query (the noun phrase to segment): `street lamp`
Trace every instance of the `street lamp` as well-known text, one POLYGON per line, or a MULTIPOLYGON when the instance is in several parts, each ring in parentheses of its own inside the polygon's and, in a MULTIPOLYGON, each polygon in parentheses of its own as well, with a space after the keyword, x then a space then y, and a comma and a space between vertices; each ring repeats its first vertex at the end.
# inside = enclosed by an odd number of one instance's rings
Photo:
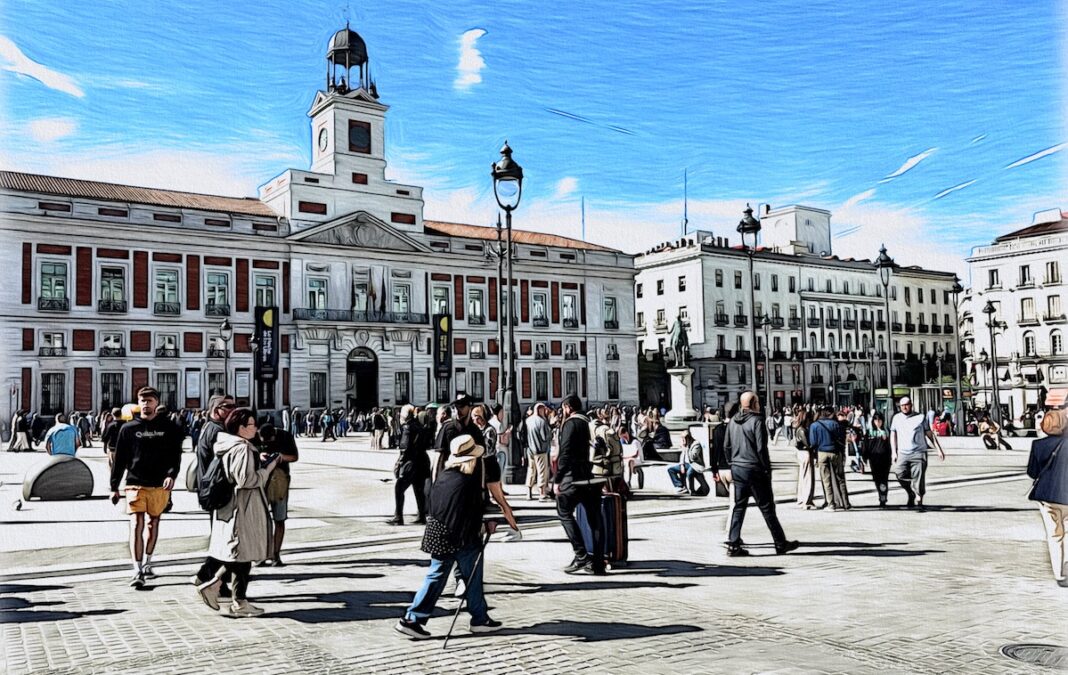
POLYGON ((744 218, 738 223, 737 230, 741 236, 743 248, 747 254, 749 276, 750 298, 749 316, 751 321, 751 336, 750 369, 755 388, 757 381, 756 354, 756 326, 757 318, 755 314, 755 289, 754 258, 761 225, 760 221, 753 217, 753 211, 747 202, 747 206, 744 212, 744 218), (747 244, 747 236, 752 236, 752 247, 747 244))
POLYGON ((965 423, 962 390, 960 326, 958 313, 959 309, 959 296, 964 290, 958 277, 954 275, 954 284, 951 290, 953 297, 953 311, 954 323, 953 327, 955 344, 954 352, 955 364, 955 391, 956 407, 955 414, 958 432, 963 435, 965 427, 965 423))
POLYGON ((765 408, 770 415, 772 400, 770 362, 770 341, 769 330, 774 321, 765 312, 760 319, 760 324, 763 329, 764 335, 763 349, 765 358, 764 363, 765 395, 766 393, 765 408))
MULTIPOLYGON (((980 371, 986 371, 989 356, 983 347, 978 354, 973 358, 975 363, 981 366, 980 371)), ((985 394, 989 377, 988 375, 984 375, 983 380, 980 384, 980 388, 984 393, 984 397, 987 397, 987 405, 989 408, 989 395, 985 394)))
POLYGON ((261 345, 258 332, 254 330, 249 342, 253 357, 252 383, 253 389, 251 400, 252 407, 254 411, 258 411, 260 397, 259 366, 258 357, 259 359, 259 350, 261 345))
POLYGON ((224 388, 223 395, 229 394, 228 374, 229 346, 230 341, 233 335, 233 330, 228 320, 224 318, 219 327, 219 336, 223 344, 224 368, 224 388))
POLYGON ((894 399, 892 371, 893 364, 892 355, 892 327, 889 301, 890 297, 889 286, 895 264, 893 260, 887 253, 885 245, 880 247, 880 253, 874 264, 883 288, 886 326, 886 359, 887 373, 886 377, 887 389, 887 408, 885 416, 888 424, 894 413, 894 399))
POLYGON ((874 340, 868 347, 865 354, 869 362, 869 412, 875 409, 876 368, 876 352, 874 340))
MULTIPOLYGON (((495 303, 499 311, 501 307, 504 289, 503 276, 503 264, 506 253, 502 241, 502 222, 498 213, 496 228, 496 247, 490 247, 487 257, 496 258, 497 297, 490 300, 495 303)), ((501 405, 505 405, 504 394, 505 388, 504 384, 505 372, 504 330, 503 315, 498 312, 497 328, 498 360, 498 368, 499 378, 494 396, 496 402, 501 405)))
MULTIPOLYGON (((513 274, 513 246, 512 213, 519 205, 522 193, 523 173, 522 167, 512 159, 512 150, 506 140, 500 152, 502 158, 491 166, 491 173, 496 201, 501 209, 505 211, 505 219, 507 234, 506 264, 507 268, 507 293, 509 308, 499 308, 498 321, 503 319, 505 311, 511 312, 514 279, 513 274)), ((507 374, 504 406, 507 411, 503 427, 507 429, 513 429, 521 420, 515 385, 516 376, 515 372, 514 325, 513 317, 509 316, 507 324, 507 374)), ((519 443, 509 443, 510 453, 507 482, 513 484, 521 482, 522 460, 519 443)))
POLYGON ((997 309, 993 302, 988 300, 982 311, 987 317, 987 324, 991 345, 991 353, 990 351, 993 395, 994 400, 993 404, 995 421, 1001 426, 1002 420, 1000 405, 1000 394, 998 381, 999 379, 997 369, 997 356, 995 334, 995 329, 1002 327, 1000 322, 995 319, 997 309))

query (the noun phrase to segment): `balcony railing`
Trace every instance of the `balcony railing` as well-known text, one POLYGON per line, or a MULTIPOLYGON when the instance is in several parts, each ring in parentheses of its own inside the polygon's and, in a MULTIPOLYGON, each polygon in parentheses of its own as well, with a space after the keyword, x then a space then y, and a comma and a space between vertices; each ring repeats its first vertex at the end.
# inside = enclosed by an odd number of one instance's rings
POLYGON ((875 325, 875 329, 879 331, 885 331, 888 324, 884 321, 877 321, 875 325))
POLYGON ((69 311, 70 306, 69 302, 69 298, 52 298, 38 297, 38 309, 48 311, 69 311))
POLYGON ((802 319, 798 317, 790 317, 788 325, 790 329, 800 329, 802 326, 802 319))
POLYGON ((811 379, 811 383, 814 384, 822 384, 825 382, 825 378, 822 376, 813 376, 811 379))
POLYGON ((532 325, 535 327, 540 327, 544 328, 549 326, 549 321, 547 317, 541 316, 537 316, 532 319, 532 325))
POLYGON ((739 349, 735 351, 735 358, 740 359, 748 359, 750 355, 750 351, 746 349, 739 349))
POLYGON ((839 328, 840 324, 840 320, 836 318, 827 318, 826 323, 828 328, 839 328))
POLYGON ((776 329, 781 329, 785 326, 785 321, 783 317, 770 317, 770 324, 771 328, 776 329))
POLYGON ((843 327, 848 330, 852 330, 856 328, 857 324, 857 319, 845 319, 843 322, 843 327))
POLYGON ((155 350, 155 354, 157 358, 176 358, 179 356, 179 352, 177 348, 172 348, 160 347, 155 350))
POLYGON ((207 351, 207 358, 224 358, 228 357, 228 350, 220 348, 214 347, 209 347, 207 351))
POLYGON ((860 322, 860 326, 861 330, 869 331, 873 328, 873 320, 863 320, 863 318, 860 322))
POLYGON ((1043 316, 1043 320, 1047 323, 1061 323, 1065 322, 1066 318, 1065 313, 1055 314, 1045 313, 1043 316))
POLYGON ((546 351, 536 351, 534 354, 534 360, 549 360, 549 353, 546 351))
POLYGON ((605 320, 604 325, 605 330, 619 330, 619 324, 618 320, 605 320))
POLYGON ((1019 319, 1018 325, 1023 326, 1035 326, 1039 324, 1039 319, 1037 315, 1031 315, 1029 316, 1024 316, 1019 319))
POLYGON ((484 360, 486 357, 486 353, 483 351, 471 351, 468 355, 470 359, 475 360, 484 360))
POLYGON ((827 352, 818 350, 810 350, 804 355, 808 358, 813 359, 823 359, 827 358, 828 354, 827 352))
POLYGON ((905 331, 906 332, 911 333, 915 333, 916 331, 916 324, 914 323, 910 323, 906 322, 904 327, 905 331))
POLYGON ((714 315, 714 324, 718 327, 724 327, 729 325, 730 320, 727 314, 718 313, 714 315))
POLYGON ((1044 277, 1043 282, 1044 285, 1056 285, 1061 283, 1063 281, 1059 275, 1057 276, 1050 276, 1044 277))
POLYGON ((205 312, 206 316, 215 317, 225 317, 230 316, 230 305, 221 303, 210 303, 205 306, 205 312))
POLYGON ((731 350, 725 349, 717 349, 715 353, 716 358, 724 359, 728 359, 732 358, 732 354, 731 350))
POLYGON ((918 332, 922 334, 926 334, 929 333, 929 327, 925 324, 922 323, 918 325, 918 332))
POLYGON ((785 360, 787 357, 786 352, 781 350, 772 350, 772 359, 777 360, 785 360))
POLYGON ((563 318, 563 327, 568 328, 579 328, 579 322, 577 318, 563 318))
POLYGON ((179 315, 181 311, 181 307, 180 303, 174 302, 154 302, 154 314, 159 315, 175 316, 179 315))
POLYGON ((1029 278, 1025 279, 1019 280, 1017 287, 1019 289, 1027 289, 1034 288, 1035 284, 1034 278, 1029 278))
POLYGON ((940 334, 944 331, 942 331, 942 326, 941 326, 937 324, 932 324, 931 327, 931 332, 934 334, 940 334))
POLYGON ((126 357, 126 349, 123 347, 101 347, 99 350, 99 357, 126 357))
POLYGON ((608 360, 619 360, 620 358, 618 351, 613 353, 610 353, 606 354, 605 359, 608 360))
POLYGON ((61 357, 67 355, 67 347, 40 347, 39 352, 39 356, 43 356, 50 357, 48 356, 61 357))
POLYGON ((820 319, 816 317, 809 317, 807 320, 807 326, 810 328, 819 328, 821 324, 820 323, 820 319))
POLYGON ((748 325, 748 317, 745 315, 739 314, 734 316, 734 325, 737 327, 744 327, 748 325))
POLYGON ((467 319, 467 323, 470 325, 486 325, 486 319, 485 315, 468 314, 467 319))
POLYGON ((574 360, 578 360, 580 355, 576 352, 568 352, 564 354, 564 359, 569 361, 574 360))
POLYGON ((429 316, 423 313, 371 311, 295 308, 293 312, 294 320, 335 322, 375 323, 410 324, 429 324, 429 316))
POLYGON ((98 311, 101 313, 126 313, 128 310, 126 300, 98 300, 98 311))

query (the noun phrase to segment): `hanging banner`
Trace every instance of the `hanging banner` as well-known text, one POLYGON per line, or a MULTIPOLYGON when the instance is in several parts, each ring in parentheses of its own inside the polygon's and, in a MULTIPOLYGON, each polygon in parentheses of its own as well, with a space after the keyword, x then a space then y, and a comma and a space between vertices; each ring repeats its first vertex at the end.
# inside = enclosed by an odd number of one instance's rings
POLYGON ((278 321, 279 313, 277 307, 259 307, 255 308, 255 335, 258 339, 259 346, 255 356, 255 380, 263 382, 273 382, 278 379, 279 347, 279 330, 278 321))
POLYGON ((452 371, 452 359, 451 314, 434 314, 434 366, 435 376, 440 379, 450 378, 452 371))

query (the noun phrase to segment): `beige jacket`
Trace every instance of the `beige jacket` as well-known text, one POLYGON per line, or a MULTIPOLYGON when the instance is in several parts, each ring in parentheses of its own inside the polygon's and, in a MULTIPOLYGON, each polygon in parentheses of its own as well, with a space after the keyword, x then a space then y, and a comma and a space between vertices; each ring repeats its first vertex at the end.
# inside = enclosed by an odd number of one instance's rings
POLYGON ((268 480, 268 471, 264 468, 257 469, 256 449, 249 442, 237 436, 222 432, 218 436, 214 448, 215 456, 222 456, 226 475, 234 482, 234 497, 229 504, 211 513, 211 528, 208 555, 223 562, 255 562, 270 558, 272 527, 264 490, 268 480))

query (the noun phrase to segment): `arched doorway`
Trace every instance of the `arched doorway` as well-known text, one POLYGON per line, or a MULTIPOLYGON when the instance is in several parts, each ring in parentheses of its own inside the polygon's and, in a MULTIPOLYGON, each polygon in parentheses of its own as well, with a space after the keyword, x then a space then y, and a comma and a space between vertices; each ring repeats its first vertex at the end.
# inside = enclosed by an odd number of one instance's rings
POLYGON ((348 409, 368 410, 378 405, 378 366, 377 357, 373 351, 365 347, 358 347, 350 352, 347 358, 346 398, 348 409))

